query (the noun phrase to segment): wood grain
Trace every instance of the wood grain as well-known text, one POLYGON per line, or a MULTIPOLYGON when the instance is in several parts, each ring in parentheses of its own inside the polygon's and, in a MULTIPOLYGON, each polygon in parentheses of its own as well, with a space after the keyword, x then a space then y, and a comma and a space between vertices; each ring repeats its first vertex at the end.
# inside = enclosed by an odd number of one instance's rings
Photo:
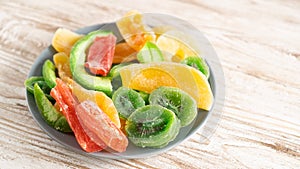
POLYGON ((157 0, 145 1, 70 1, 47 0, 38 2, 31 0, 19 1, 0 1, 0 140, 0 168, 148 168, 299 168, 300 164, 300 30, 300 2, 295 0, 285 1, 281 0, 267 1, 249 0, 239 1, 235 0, 223 2, 215 0, 207 1, 188 0, 184 1, 161 1, 157 0), (25 89, 23 83, 34 61, 44 48, 50 44, 53 33, 59 26, 74 30, 84 26, 114 21, 131 9, 136 9, 142 12, 151 12, 169 14, 186 20, 203 32, 212 44, 218 55, 223 68, 226 84, 226 97, 221 119, 213 135, 208 136, 199 131, 188 140, 170 151, 154 157, 144 159, 124 160, 97 159, 72 152, 50 138, 39 127, 28 110, 25 98, 25 89))

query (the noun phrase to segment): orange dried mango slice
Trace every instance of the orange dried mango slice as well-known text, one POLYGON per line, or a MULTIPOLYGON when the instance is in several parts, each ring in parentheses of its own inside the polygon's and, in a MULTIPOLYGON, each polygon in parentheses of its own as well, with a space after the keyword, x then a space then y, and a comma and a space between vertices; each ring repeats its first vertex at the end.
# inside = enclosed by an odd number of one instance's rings
POLYGON ((206 77, 204 74, 192 67, 183 64, 171 62, 151 62, 153 63, 141 64, 133 64, 125 67, 120 70, 120 74, 122 79, 123 86, 148 93, 150 93, 155 89, 161 86, 168 86, 175 87, 179 88, 187 93, 194 98, 197 103, 198 108, 206 110, 210 110, 212 106, 213 102, 213 95, 210 86, 206 77))
POLYGON ((166 71, 156 68, 150 68, 143 70, 135 76, 134 76, 130 82, 129 87, 129 88, 136 89, 140 91, 143 91, 147 93, 151 93, 154 90, 161 86, 169 86, 178 87, 176 80, 168 73, 166 71))
POLYGON ((130 47, 131 47, 137 51, 141 49, 147 41, 154 42, 156 37, 154 32, 148 27, 143 22, 143 18, 142 14, 136 11, 132 11, 128 13, 124 16, 124 17, 117 21, 116 23, 121 34, 130 47))
POLYGON ((114 54, 113 61, 114 64, 118 64, 124 62, 129 62, 136 59, 136 51, 132 48, 125 42, 124 43, 120 43, 115 46, 115 50, 114 54))

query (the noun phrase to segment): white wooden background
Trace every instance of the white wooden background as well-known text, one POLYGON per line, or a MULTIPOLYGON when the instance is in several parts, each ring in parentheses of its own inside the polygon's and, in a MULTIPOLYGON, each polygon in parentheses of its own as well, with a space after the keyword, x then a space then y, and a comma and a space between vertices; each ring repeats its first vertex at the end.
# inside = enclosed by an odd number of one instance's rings
POLYGON ((227 1, 209 0, 205 1, 191 0, 181 1, 159 0, 143 1, 139 0, 127 1, 102 1, 92 0, 88 1, 30 0, 0 0, 0 133, 0 168, 139 168, 300 168, 300 36, 300 0, 274 0, 270 1, 248 0, 237 0, 227 1), (25 89, 23 83, 33 62, 43 49, 49 45, 54 31, 59 27, 63 27, 74 30, 85 26, 114 21, 131 9, 136 9, 142 12, 155 12, 169 14, 186 20, 203 32, 212 44, 216 51, 223 67, 226 84, 226 98, 221 121, 214 134, 203 142, 199 141, 200 133, 195 134, 192 138, 166 153, 150 158, 134 160, 120 160, 98 159, 78 154, 70 151, 51 139, 40 129, 28 110, 25 98, 25 89))

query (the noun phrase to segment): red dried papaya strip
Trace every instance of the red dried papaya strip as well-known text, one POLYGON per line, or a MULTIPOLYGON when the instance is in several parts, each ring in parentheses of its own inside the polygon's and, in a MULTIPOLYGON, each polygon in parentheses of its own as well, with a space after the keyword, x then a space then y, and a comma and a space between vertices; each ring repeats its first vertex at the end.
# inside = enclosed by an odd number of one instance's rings
POLYGON ((80 123, 75 111, 75 107, 78 103, 74 97, 73 96, 70 90, 64 82, 58 78, 56 80, 56 87, 51 90, 50 95, 54 98, 61 109, 67 120, 71 128, 75 135, 77 141, 81 147, 81 148, 87 152, 95 152, 103 150, 107 146, 103 143, 104 144, 99 144, 99 140, 97 140, 97 144, 86 134, 84 130, 82 125, 80 123))

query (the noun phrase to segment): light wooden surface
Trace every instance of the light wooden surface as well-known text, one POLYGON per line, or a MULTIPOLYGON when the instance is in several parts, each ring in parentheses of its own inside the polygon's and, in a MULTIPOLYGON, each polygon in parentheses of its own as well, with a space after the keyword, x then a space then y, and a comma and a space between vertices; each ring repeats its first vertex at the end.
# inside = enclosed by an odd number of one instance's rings
POLYGON ((219 1, 215 0, 203 1, 192 0, 182 1, 164 1, 160 0, 142 1, 72 1, 46 0, 42 1, 26 0, 22 1, 6 0, 0 0, 0 137, 0 168, 148 168, 300 168, 300 36, 300 1, 294 0, 279 0, 267 1, 249 0, 219 1), (222 118, 214 134, 206 140, 201 142, 199 133, 170 151, 157 156, 145 159, 129 160, 120 160, 98 159, 85 156, 70 151, 51 139, 39 127, 29 112, 25 98, 25 89, 23 83, 34 61, 41 51, 50 44, 53 33, 59 26, 74 30, 85 26, 114 21, 131 9, 136 9, 142 12, 155 12, 169 14, 186 20, 203 32, 216 50, 222 64, 226 83, 226 98, 222 114, 222 118))

